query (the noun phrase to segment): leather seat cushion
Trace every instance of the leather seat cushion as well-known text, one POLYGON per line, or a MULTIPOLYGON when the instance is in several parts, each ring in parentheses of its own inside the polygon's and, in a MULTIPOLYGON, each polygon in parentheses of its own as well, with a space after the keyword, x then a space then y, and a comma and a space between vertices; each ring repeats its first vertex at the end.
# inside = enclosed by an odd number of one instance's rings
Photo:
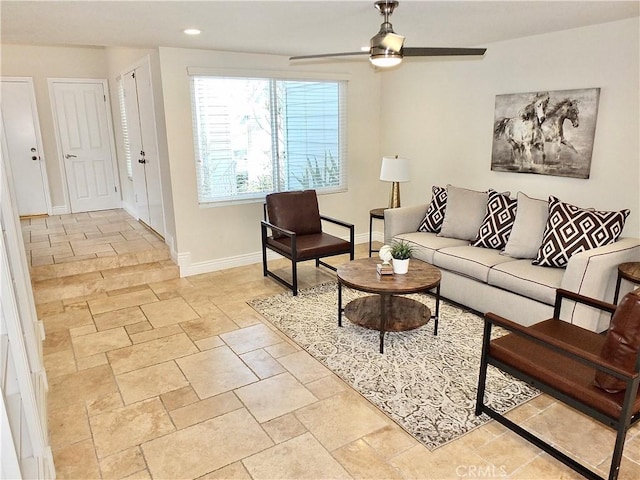
MULTIPOLYGON (((341 254, 346 253, 350 253, 351 249, 350 242, 326 233, 317 233, 306 235, 296 235, 296 241, 297 259, 301 261, 321 257, 341 254)), ((267 240, 267 246, 289 258, 292 256, 290 238, 286 237, 273 238, 269 237, 267 240)))
MULTIPOLYGON (((633 372, 640 347, 640 290, 636 290, 627 294, 620 302, 613 316, 606 336, 606 340, 600 353, 602 358, 629 372, 633 372)), ((623 391, 626 387, 626 382, 600 371, 595 375, 595 384, 609 392, 616 392, 623 391)))
MULTIPOLYGON (((609 393, 594 385, 595 369, 554 351, 549 348, 512 333, 491 341, 489 352, 490 356, 569 396, 613 418, 620 418, 625 392, 609 393)), ((604 336, 560 320, 550 319, 528 327, 589 352, 597 356, 606 340, 604 336)), ((640 411, 640 392, 636 397, 633 407, 634 412, 640 411)))
MULTIPOLYGON (((266 199, 267 213, 269 222, 281 228, 292 231, 300 235, 319 233, 322 231, 321 219, 315 190, 305 190, 303 191, 280 192, 267 195, 266 199)), ((274 232, 275 238, 283 236, 274 232)))

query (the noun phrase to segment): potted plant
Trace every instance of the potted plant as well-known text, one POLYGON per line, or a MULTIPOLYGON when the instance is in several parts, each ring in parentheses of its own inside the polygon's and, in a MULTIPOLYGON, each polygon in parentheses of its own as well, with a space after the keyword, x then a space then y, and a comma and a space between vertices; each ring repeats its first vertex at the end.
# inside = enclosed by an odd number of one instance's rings
POLYGON ((403 240, 393 241, 391 248, 391 252, 393 268, 394 273, 399 274, 406 274, 408 270, 409 261, 412 256, 414 249, 413 245, 403 240))

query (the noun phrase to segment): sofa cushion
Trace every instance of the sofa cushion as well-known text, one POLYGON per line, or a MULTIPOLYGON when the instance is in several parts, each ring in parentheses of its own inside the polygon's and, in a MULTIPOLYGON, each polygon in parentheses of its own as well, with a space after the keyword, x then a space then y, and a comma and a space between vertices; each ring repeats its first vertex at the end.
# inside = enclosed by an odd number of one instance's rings
POLYGON ((433 264, 433 258, 434 252, 440 249, 449 247, 466 245, 469 243, 464 240, 442 237, 432 232, 411 232, 405 234, 397 235, 393 240, 404 240, 414 245, 413 257, 422 261, 433 264))
POLYGON ((488 198, 485 216, 473 242, 472 246, 495 249, 503 249, 506 245, 512 229, 516 215, 517 199, 511 199, 508 194, 502 194, 494 190, 490 189, 488 193, 488 198))
POLYGON ((447 191, 446 187, 432 186, 432 197, 425 216, 418 228, 418 231, 425 232, 433 232, 437 233, 440 232, 444 218, 447 200, 447 191))
POLYGON ((507 262, 513 262, 514 260, 506 256, 500 254, 497 250, 474 247, 467 245, 439 249, 434 254, 432 263, 436 266, 450 271, 476 279, 486 283, 487 281, 490 269, 496 265, 507 262))
MULTIPOLYGON (((640 346, 640 290, 636 290, 625 295, 619 304, 612 318, 600 356, 604 359, 625 370, 633 373, 640 346)), ((626 382, 598 370, 594 381, 595 385, 610 393, 619 392, 626 389, 626 382)))
POLYGON ((526 258, 531 259, 535 258, 542 243, 543 236, 548 216, 548 201, 531 198, 519 191, 517 197, 517 209, 514 223, 506 245, 504 249, 504 253, 515 258, 526 258))
POLYGON ((613 211, 597 211, 578 207, 561 201, 557 197, 549 196, 549 216, 546 224, 542 243, 532 264, 551 267, 565 267, 570 257, 577 253, 613 243, 617 240, 623 229, 629 210, 613 211))
POLYGON ((565 269, 554 269, 537 266, 532 265, 530 259, 523 259, 521 260, 515 260, 497 265, 489 272, 488 279, 488 283, 493 286, 551 305, 555 303, 556 289, 560 288, 565 269))
POLYGON ((447 188, 447 204, 442 227, 439 235, 441 236, 466 240, 470 241, 474 239, 485 216, 488 196, 488 192, 482 192, 456 187, 449 185, 447 188))

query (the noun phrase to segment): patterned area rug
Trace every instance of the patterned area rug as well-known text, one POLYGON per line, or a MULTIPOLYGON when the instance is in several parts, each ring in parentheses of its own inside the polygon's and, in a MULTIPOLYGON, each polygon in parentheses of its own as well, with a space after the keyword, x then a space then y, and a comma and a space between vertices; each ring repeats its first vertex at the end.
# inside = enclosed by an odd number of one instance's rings
MULTIPOLYGON (((379 354, 379 332, 359 327, 343 317, 343 328, 337 327, 337 285, 332 282, 300 291, 297 298, 288 293, 247 302, 285 334, 363 395, 431 451, 490 421, 487 415, 476 417, 474 412, 482 341, 483 319, 476 315, 443 301, 440 306, 440 318, 437 337, 433 337, 433 322, 412 331, 386 333, 384 354, 379 354)), ((487 395, 488 403, 501 412, 505 412, 538 395, 538 391, 493 368, 489 368, 487 395)), ((364 294, 343 287, 343 306, 353 299, 364 294)), ((420 294, 411 297, 426 304, 433 312, 435 304, 434 297, 420 294)), ((497 337, 505 332, 496 332, 497 337)))

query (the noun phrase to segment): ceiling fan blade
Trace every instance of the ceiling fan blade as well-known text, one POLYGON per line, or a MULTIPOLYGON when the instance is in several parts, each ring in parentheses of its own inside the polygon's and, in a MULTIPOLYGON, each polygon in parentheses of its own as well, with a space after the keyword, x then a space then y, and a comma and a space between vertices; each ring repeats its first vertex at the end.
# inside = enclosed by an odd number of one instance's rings
POLYGON ((402 49, 402 54, 405 56, 448 56, 471 55, 480 56, 484 55, 486 48, 457 48, 435 47, 406 47, 402 49))
POLYGON ((380 42, 380 45, 387 49, 389 49, 397 53, 402 49, 405 38, 404 36, 396 34, 392 32, 388 32, 380 42))
POLYGON ((344 56, 365 55, 369 55, 369 51, 359 51, 357 52, 345 52, 341 53, 319 54, 309 55, 297 56, 293 56, 288 59, 293 60, 312 59, 316 58, 335 57, 344 56))

